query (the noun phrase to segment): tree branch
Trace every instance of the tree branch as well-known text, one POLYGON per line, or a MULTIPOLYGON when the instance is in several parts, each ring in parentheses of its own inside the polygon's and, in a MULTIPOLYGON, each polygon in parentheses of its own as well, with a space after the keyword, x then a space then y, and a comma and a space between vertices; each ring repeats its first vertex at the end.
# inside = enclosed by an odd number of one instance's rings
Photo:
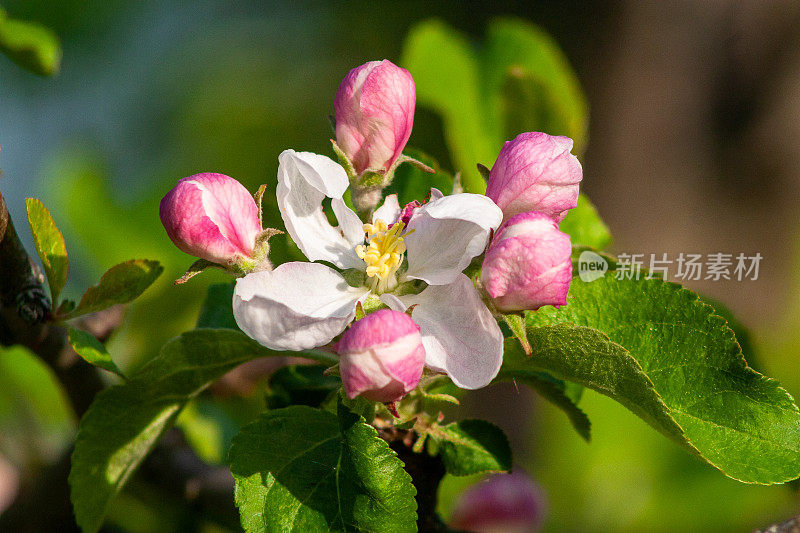
POLYGON ((416 499, 417 503, 418 530, 432 533, 453 531, 445 525, 436 512, 438 498, 437 494, 439 485, 445 473, 445 468, 440 456, 431 456, 423 451, 422 453, 415 453, 404 439, 390 442, 390 446, 398 455, 405 465, 405 470, 410 474, 413 484, 417 491, 416 499))
POLYGON ((3 274, 0 278, 0 345, 7 346, 18 344, 25 346, 35 353, 52 368, 64 387, 74 409, 79 418, 88 408, 96 393, 103 389, 103 383, 94 367, 86 364, 76 355, 67 342, 66 328, 48 321, 50 314, 50 300, 45 296, 43 275, 24 248, 16 232, 4 199, 0 192, 0 264, 3 268, 3 274))

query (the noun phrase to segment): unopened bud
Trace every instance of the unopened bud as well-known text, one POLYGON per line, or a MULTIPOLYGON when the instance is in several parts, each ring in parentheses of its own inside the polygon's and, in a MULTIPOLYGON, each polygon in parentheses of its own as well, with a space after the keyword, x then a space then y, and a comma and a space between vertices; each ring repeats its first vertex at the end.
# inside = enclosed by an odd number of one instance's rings
POLYGON ((486 193, 503 211, 504 221, 519 213, 534 211, 545 213, 559 223, 565 216, 568 210, 576 207, 579 191, 579 184, 582 179, 582 167, 577 158, 569 152, 573 146, 573 140, 567 137, 550 135, 538 132, 521 133, 511 141, 506 142, 488 176, 486 193))
POLYGON ((501 311, 534 310, 545 305, 564 306, 572 275, 571 246, 569 235, 559 231, 555 221, 543 213, 530 212, 516 215, 499 228, 487 251, 482 265, 481 280, 484 288, 491 297, 496 308, 501 311))
POLYGON ((201 173, 182 179, 162 200, 160 206, 160 217, 169 237, 178 248, 186 253, 210 262, 227 266, 254 259, 257 239, 262 232, 259 210, 253 197, 244 186, 234 179, 225 175, 212 173, 201 173))
POLYGON ((457 530, 478 533, 534 533, 540 529, 544 519, 546 505, 542 491, 527 475, 521 472, 510 474, 497 474, 470 488, 462 494, 453 512, 450 525, 457 530))
POLYGON ((367 399, 386 403, 399 400, 416 387, 421 377, 425 361, 425 353, 419 326, 405 313, 388 309, 381 309, 355 322, 345 333, 337 345, 337 350, 340 356, 340 371, 345 391, 350 399, 360 395, 367 399))
POLYGON ((411 134, 416 100, 415 85, 410 73, 387 60, 369 62, 350 71, 340 84, 335 99, 336 137, 338 146, 348 158, 359 175, 368 171, 381 174, 389 171, 402 152, 411 134))

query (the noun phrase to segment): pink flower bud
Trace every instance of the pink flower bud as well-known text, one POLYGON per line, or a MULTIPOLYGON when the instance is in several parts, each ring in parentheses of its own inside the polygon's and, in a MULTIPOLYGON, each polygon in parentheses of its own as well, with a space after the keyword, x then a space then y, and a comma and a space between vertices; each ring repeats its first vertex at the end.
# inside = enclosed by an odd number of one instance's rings
POLYGON ((582 178, 582 167, 577 158, 569 152, 573 146, 573 140, 563 136, 553 136, 537 132, 519 134, 514 140, 506 142, 489 174, 486 194, 502 209, 505 221, 517 214, 532 211, 542 212, 559 222, 565 217, 568 210, 576 207, 579 190, 579 183, 582 178))
POLYGON ((416 387, 421 377, 426 356, 419 327, 407 314, 389 309, 381 309, 355 322, 343 335, 337 346, 337 350, 340 356, 340 371, 346 393, 351 398, 361 395, 370 400, 382 402, 391 402, 399 400, 416 387))
POLYGON ((261 230, 258 208, 252 196, 244 186, 234 179, 225 175, 212 173, 201 173, 182 179, 160 202, 160 217, 169 237, 178 248, 186 253, 205 260, 225 265, 235 261, 241 257, 251 257, 256 240, 261 230))
POLYGON ((570 237, 559 230, 555 221, 543 213, 529 212, 516 215, 501 226, 493 238, 484 258, 481 277, 482 284, 500 311, 533 310, 545 305, 564 306, 572 274, 570 237))
POLYGON ((497 474, 470 488, 462 494, 453 512, 450 524, 454 529, 478 533, 534 533, 540 529, 545 515, 545 500, 541 489, 524 473, 516 472, 512 474, 497 474))
POLYGON ((340 84, 335 99, 336 138, 339 146, 352 162, 357 174, 369 169, 387 171, 401 154, 408 140, 412 130, 416 98, 414 81, 410 73, 387 60, 369 62, 350 71, 340 84))

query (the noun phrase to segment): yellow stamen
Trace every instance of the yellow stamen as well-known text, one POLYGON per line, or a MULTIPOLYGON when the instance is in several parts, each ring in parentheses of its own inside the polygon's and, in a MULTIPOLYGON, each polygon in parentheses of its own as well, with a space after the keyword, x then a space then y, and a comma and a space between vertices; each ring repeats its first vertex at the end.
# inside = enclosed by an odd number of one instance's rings
POLYGON ((356 254, 367 264, 366 273, 372 280, 372 289, 379 293, 391 290, 397 285, 396 272, 401 265, 406 248, 402 238, 412 232, 403 233, 405 226, 402 222, 395 223, 390 229, 384 220, 377 219, 373 224, 364 224, 363 229, 366 235, 366 245, 360 245, 356 247, 356 254))

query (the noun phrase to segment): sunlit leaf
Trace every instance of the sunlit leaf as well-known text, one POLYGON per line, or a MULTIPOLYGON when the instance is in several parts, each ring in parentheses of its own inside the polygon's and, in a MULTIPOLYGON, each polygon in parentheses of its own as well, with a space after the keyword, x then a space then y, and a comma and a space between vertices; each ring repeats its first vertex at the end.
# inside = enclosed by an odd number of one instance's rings
POLYGON ((66 283, 69 269, 69 263, 63 235, 57 227, 50 213, 40 200, 33 198, 26 198, 26 204, 28 219, 37 252, 44 268, 50 290, 52 304, 56 306, 60 294, 66 283))
POLYGON ((577 207, 569 211, 564 219, 559 225, 559 229, 569 235, 573 246, 587 246, 596 250, 602 250, 611 244, 612 239, 610 231, 599 215, 596 209, 586 196, 581 193, 578 199, 577 207))
POLYGON ((39 75, 48 76, 55 74, 59 71, 62 52, 58 37, 50 30, 34 23, 12 19, 0 7, 0 51, 24 68, 39 75))
POLYGON ((134 374, 127 383, 115 386, 100 393, 82 419, 72 458, 72 468, 70 473, 71 497, 78 523, 84 531, 93 532, 99 529, 110 503, 163 433, 172 426, 181 409, 211 383, 240 364, 259 357, 287 355, 266 349, 240 332, 228 330, 199 329, 187 332, 167 343, 159 355, 134 374))
POLYGON ((338 415, 306 406, 294 406, 265 413, 255 422, 243 428, 233 442, 230 453, 231 469, 236 482, 236 502, 240 510, 243 529, 248 532, 367 531, 394 533, 416 531, 416 513, 415 490, 397 455, 365 420, 340 404, 338 415))
POLYGON ((694 294, 678 285, 658 280, 619 280, 606 276, 590 283, 573 279, 567 305, 558 309, 544 308, 527 315, 527 329, 534 356, 526 358, 513 338, 506 341, 506 358, 502 372, 508 376, 519 370, 544 370, 560 378, 577 382, 616 399, 657 429, 729 476, 744 482, 768 484, 785 482, 800 476, 800 412, 790 395, 773 380, 758 373, 747 366, 733 333, 724 320, 694 294))
POLYGON ((75 428, 75 418, 68 399, 58 379, 47 365, 29 350, 21 346, 0 347, 0 453, 20 464, 55 460, 71 442, 75 428))
POLYGON ((124 378, 125 376, 115 363, 104 345, 91 334, 70 326, 68 329, 69 335, 69 340, 72 347, 78 355, 91 364, 118 375, 124 378))
POLYGON ((500 134, 487 134, 484 128, 484 114, 480 106, 482 100, 480 90, 480 65, 466 37, 439 20, 430 20, 417 24, 406 37, 401 64, 410 71, 414 78, 418 104, 432 108, 441 115, 444 123, 445 137, 457 170, 462 172, 462 182, 466 192, 485 193, 485 182, 476 169, 476 163, 492 164, 500 148, 500 134))
POLYGON ((163 271, 163 267, 157 261, 143 260, 131 260, 116 265, 103 274, 98 285, 89 288, 82 297, 76 308, 69 313, 65 318, 73 318, 85 314, 100 311, 116 304, 127 303, 137 298, 158 278, 163 271))
POLYGON ((512 464, 512 455, 508 439, 500 428, 486 421, 474 419, 456 422, 443 426, 436 426, 429 435, 439 442, 439 451, 446 469, 449 474, 460 476, 492 472, 507 472, 511 470, 512 464))

